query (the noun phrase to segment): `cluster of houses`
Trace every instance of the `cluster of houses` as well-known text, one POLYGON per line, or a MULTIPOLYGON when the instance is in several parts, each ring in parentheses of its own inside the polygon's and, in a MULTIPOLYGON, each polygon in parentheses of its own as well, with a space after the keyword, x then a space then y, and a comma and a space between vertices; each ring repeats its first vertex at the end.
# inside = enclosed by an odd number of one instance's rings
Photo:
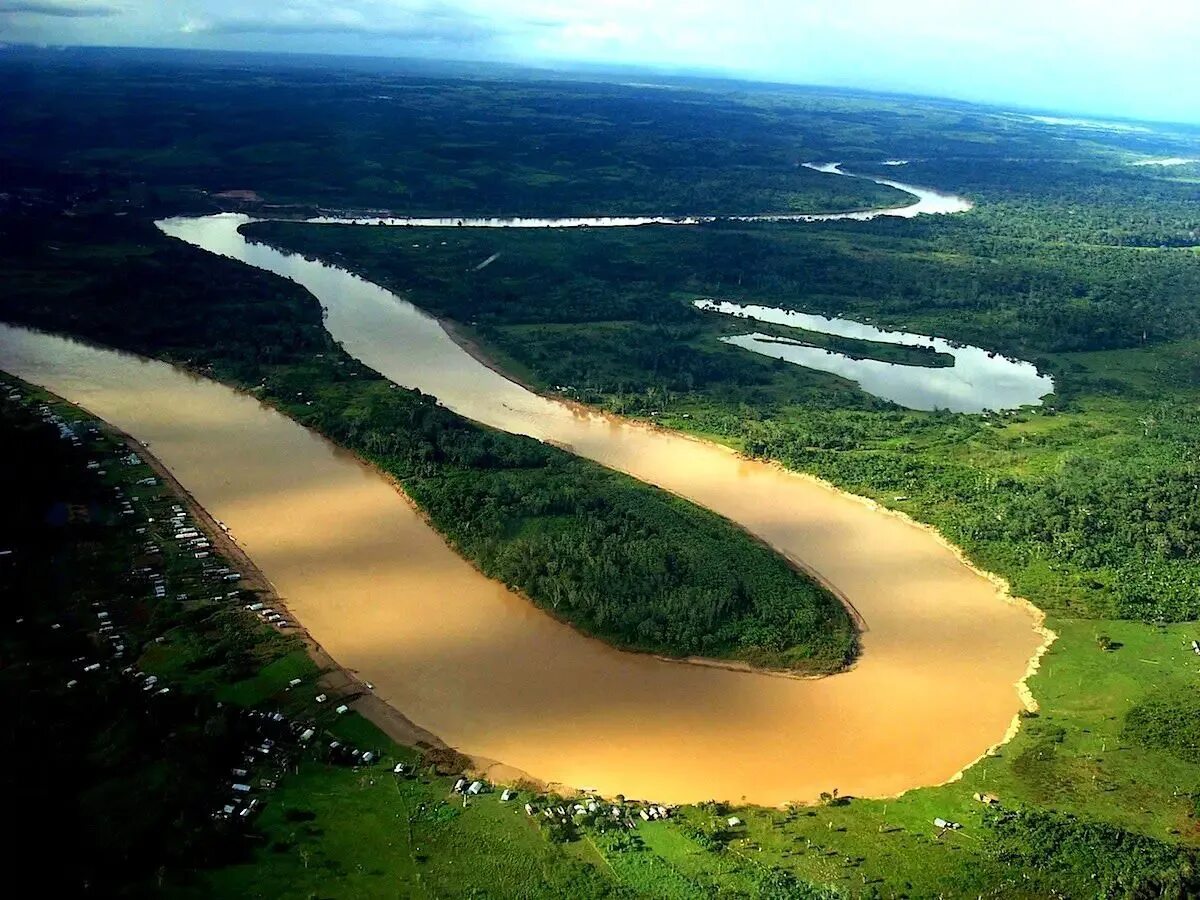
MULTIPOLYGON (((633 829, 642 821, 668 820, 674 813, 674 807, 631 801, 607 801, 595 795, 588 795, 570 800, 548 797, 536 798, 524 804, 524 812, 531 818, 543 818, 557 825, 578 825, 605 820, 616 826, 633 829)), ((468 805, 470 798, 493 792, 493 788, 487 781, 460 775, 451 788, 452 795, 462 796, 464 807, 468 805)), ((391 771, 398 776, 415 775, 417 769, 415 765, 397 762, 391 771)), ((502 788, 499 797, 500 803, 508 803, 518 799, 518 791, 512 788, 502 788)), ((729 825, 741 824, 732 819, 729 825)))
MULTIPOLYGON (((67 422, 46 404, 42 404, 36 409, 42 421, 55 427, 58 431, 60 439, 68 442, 74 447, 79 447, 83 444, 76 432, 73 424, 67 422)), ((17 401, 21 399, 20 394, 11 388, 8 395, 10 400, 17 401)))
MULTIPOLYGON (((212 557, 212 545, 207 535, 191 521, 188 512, 178 503, 168 504, 162 524, 152 515, 144 516, 146 524, 135 527, 135 534, 146 539, 138 547, 143 562, 130 570, 131 577, 147 582, 154 600, 166 600, 170 592, 160 540, 168 536, 174 543, 173 560, 193 560, 200 565, 198 574, 181 576, 186 586, 194 590, 201 590, 207 582, 209 586, 205 593, 215 587, 219 592, 204 599, 214 602, 236 601, 240 595, 239 590, 224 591, 220 589, 241 580, 241 575, 221 563, 219 559, 212 557), (164 528, 169 530, 169 535, 164 533, 164 528)), ((181 601, 194 599, 190 593, 184 591, 175 593, 174 599, 181 601)))
POLYGON ((326 761, 332 764, 350 766, 354 767, 371 765, 379 761, 379 754, 375 751, 364 751, 338 740, 333 740, 328 745, 326 752, 326 761))
POLYGON ((265 622, 280 630, 295 628, 294 624, 283 614, 261 602, 256 602, 244 605, 244 609, 255 614, 265 622))
MULTIPOLYGON (((526 803, 523 808, 529 817, 540 816, 560 824, 575 823, 603 817, 618 825, 630 829, 636 828, 638 818, 646 822, 670 818, 674 812, 672 808, 654 804, 626 804, 605 801, 595 796, 557 803, 543 801, 526 803)), ((502 801, 516 796, 514 791, 505 790, 501 797, 502 801)))
POLYGON ((265 794, 275 789, 282 774, 287 768, 296 752, 311 741, 315 734, 315 728, 305 723, 290 719, 281 712, 252 709, 244 709, 241 714, 249 727, 249 733, 240 758, 230 770, 227 799, 213 812, 213 819, 220 821, 230 820, 245 822, 261 810, 265 794))
MULTIPOLYGON (((131 597, 148 596, 155 601, 174 600, 237 603, 243 592, 236 585, 243 575, 223 564, 206 532, 175 497, 151 490, 139 497, 142 488, 157 489, 161 481, 152 474, 135 471, 146 462, 139 453, 107 442, 96 421, 69 422, 44 403, 34 409, 42 421, 54 426, 63 440, 82 450, 80 461, 91 474, 106 480, 118 470, 134 470, 110 488, 122 522, 127 522, 136 538, 133 563, 128 572, 131 597)), ((242 824, 257 814, 265 802, 264 793, 273 789, 295 755, 318 742, 316 724, 291 719, 281 711, 242 710, 247 738, 238 755, 230 759, 229 779, 215 800, 212 819, 242 824)), ((87 677, 122 666, 120 676, 151 699, 172 695, 172 687, 159 676, 123 662, 127 655, 138 655, 131 636, 120 626, 118 605, 98 599, 90 605, 94 619, 81 622, 87 631, 97 636, 110 652, 74 658, 78 671, 65 685, 73 690, 87 677)), ((368 766, 379 762, 379 750, 362 750, 336 739, 312 752, 335 765, 368 766)), ((285 615, 258 601, 241 607, 277 629, 295 628, 285 615)), ((7 386, 3 395, 16 404, 24 402, 21 391, 7 386)), ((294 677, 288 684, 289 691, 300 687, 302 680, 294 677)), ((349 706, 340 703, 335 712, 348 713, 349 706)), ((318 704, 330 699, 326 694, 319 694, 318 704)), ((50 629, 57 632, 63 625, 55 622, 50 629)))

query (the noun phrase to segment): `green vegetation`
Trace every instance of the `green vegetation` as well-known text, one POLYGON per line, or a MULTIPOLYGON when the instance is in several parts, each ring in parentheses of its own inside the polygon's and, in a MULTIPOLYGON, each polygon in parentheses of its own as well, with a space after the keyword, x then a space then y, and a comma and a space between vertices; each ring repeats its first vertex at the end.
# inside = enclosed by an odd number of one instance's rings
MULTIPOLYGON (((1115 650, 1095 647, 1095 623, 1067 623, 1031 686, 1044 705, 1010 744, 969 771, 963 781, 883 802, 854 799, 774 810, 706 803, 680 808, 665 820, 615 827, 604 815, 576 814, 559 826, 523 810, 574 803, 521 785, 507 804, 496 790, 463 802, 450 791, 457 770, 451 754, 418 755, 398 747, 353 712, 342 717, 313 699, 320 674, 299 646, 228 603, 154 599, 129 570, 147 564, 137 526, 178 499, 161 486, 138 485, 149 469, 119 462, 122 445, 82 412, 17 382, 5 381, 0 393, 0 433, 9 452, 0 542, 15 554, 0 570, 7 614, 0 628, 6 662, 0 680, 21 726, 0 733, 7 760, 4 788, 28 826, 14 833, 13 853, 32 858, 50 832, 73 848, 56 866, 40 870, 44 885, 72 895, 83 887, 106 896, 293 897, 493 896, 806 898, 972 896, 1038 898, 1052 895, 1186 898, 1200 890, 1196 872, 1200 759, 1122 736, 1140 728, 1148 706, 1165 709, 1195 685, 1195 663, 1181 626, 1156 629, 1129 622, 1103 622, 1115 650), (279 737, 283 750, 252 766, 253 816, 213 820, 248 746, 263 739, 242 705, 314 726, 325 736, 306 749, 279 737), (152 697, 107 654, 116 645, 101 629, 101 610, 116 624, 129 666, 157 675, 172 692, 152 697), (349 764, 325 751, 332 737, 382 754, 377 764, 349 764), (83 440, 73 449, 38 409, 42 403, 83 440), (137 497, 133 519, 123 517, 116 488, 137 497), (970 798, 983 791, 999 796, 1001 807, 986 807, 970 798), (942 831, 931 824, 936 816, 962 824, 961 830, 942 831), (92 459, 103 462, 103 476, 84 467, 92 459)), ((169 548, 159 565, 176 591, 202 578, 203 565, 169 548)))
POLYGON ((128 350, 170 359, 244 388, 394 475, 453 545, 485 573, 512 586, 555 615, 620 646, 666 654, 728 657, 770 667, 823 674, 843 667, 854 655, 854 626, 839 601, 765 547, 720 517, 656 489, 545 444, 473 425, 416 392, 400 390, 341 351, 323 330, 317 301, 295 285, 167 239, 147 224, 102 220, 25 217, 10 221, 3 234, 9 290, 0 302, 0 315, 10 320, 65 331, 128 350))
MULTIPOLYGON (((820 227, 733 226, 544 232, 438 231, 260 222, 244 229, 251 237, 342 265, 457 323, 505 368, 545 390, 721 440, 744 452, 814 473, 927 521, 1042 608, 1092 616, 1178 621, 1200 617, 1200 505, 1197 501, 1200 379, 1200 257, 1190 250, 1084 246, 1017 239, 974 213, 928 222, 831 223, 820 227), (721 345, 720 336, 748 331, 746 322, 695 310, 690 301, 709 296, 867 318, 885 325, 958 339, 1034 359, 1056 378, 1057 392, 1044 407, 987 417, 899 410, 835 378, 721 345), (494 263, 475 272, 476 262, 498 253, 494 263)), ((896 363, 937 363, 866 342, 817 340, 798 329, 753 327, 896 363)), ((1025 218, 1050 214, 1030 200, 1025 218)))
MULTIPOLYGON (((12 848, 21 860, 62 834, 73 849, 44 886, 189 896, 967 897, 1197 897, 1200 773, 1196 718, 1200 447, 1200 341, 1196 180, 1124 165, 1135 154, 1197 156, 1195 131, 1108 134, 1050 128, 1010 114, 935 101, 687 82, 681 91, 561 82, 452 80, 364 68, 335 74, 266 62, 122 57, 80 79, 71 53, 52 65, 6 58, 0 108, 1 316, 168 358, 249 389, 395 473, 466 555, 552 606, 549 563, 578 552, 661 587, 647 631, 658 641, 722 640, 729 654, 794 661, 751 620, 786 629, 826 602, 728 524, 541 446, 470 426, 346 358, 327 338, 313 300, 288 284, 159 238, 145 222, 152 211, 214 208, 196 189, 256 188, 271 201, 473 213, 720 212, 887 202, 888 191, 793 170, 799 159, 843 159, 854 172, 892 156, 913 159, 900 178, 969 193, 976 210, 950 218, 777 227, 720 223, 706 228, 529 233, 253 226, 249 233, 347 266, 453 321, 507 369, 551 391, 710 437, 828 478, 930 523, 1045 609, 1057 639, 1028 685, 1040 704, 1011 741, 967 770, 960 781, 887 800, 846 799, 776 810, 701 803, 625 830, 583 814, 553 824, 522 809, 558 801, 523 788, 507 805, 493 792, 463 805, 431 762, 398 779, 390 763, 416 759, 352 714, 338 718, 309 701, 315 668, 298 646, 231 610, 149 602, 128 590, 129 549, 117 529, 39 527, 45 501, 77 497, 68 457, 2 427, 18 462, 5 471, 4 543, 22 549, 20 568, 2 568, 4 657, 6 794, 27 822, 12 848), (1059 386, 1045 407, 988 417, 900 411, 833 377, 762 359, 717 341, 740 326, 690 307, 704 295, 845 315, 974 343, 1036 361, 1059 386), (230 703, 284 710, 358 746, 381 749, 386 764, 353 768, 300 752, 244 830, 212 829, 211 799, 227 789, 223 755, 241 737, 230 703), (133 658, 189 698, 144 716, 146 699, 110 672, 85 682, 73 660, 95 650, 93 602, 121 612, 133 658), (739 595, 727 573, 759 570, 750 619, 718 601, 739 595), (687 581, 654 580, 664 552, 674 552, 687 581), (643 536, 660 551, 647 560, 609 546, 643 536), (679 546, 680 533, 711 535, 705 551, 679 546)), ((591 602, 604 568, 571 573, 572 617, 646 647, 641 602, 591 602)), ((794 645, 813 668, 843 660, 850 631, 836 618, 794 645)), ((938 364, 905 350, 837 341, 836 349, 916 364, 938 364)))
POLYGON ((20 385, 15 395, 8 381, 0 385, 0 431, 7 458, 0 476, 6 501, 0 512, 0 589, 5 611, 0 637, 4 661, 0 678, 9 723, 0 732, 5 797, 24 822, 8 842, 13 859, 43 858, 48 834, 70 850, 39 874, 44 890, 74 895, 84 884, 105 897, 154 882, 160 869, 232 863, 244 854, 240 842, 210 824, 250 731, 238 708, 219 705, 208 687, 232 682, 289 653, 294 643, 227 600, 198 599, 215 590, 201 563, 175 547, 160 525, 137 534, 122 505, 128 501, 140 523, 150 511, 163 523, 172 494, 140 481, 153 475, 144 464, 130 465, 120 458, 129 448, 76 410, 20 385), (163 573, 171 598, 153 599, 143 566, 163 573), (197 650, 186 661, 160 669, 142 655, 165 659, 180 654, 185 645, 197 650), (52 414, 78 437, 79 447, 61 438, 52 414), (161 554, 145 552, 146 537, 159 543, 161 554), (160 681, 151 688, 144 671, 155 672, 160 681), (100 462, 99 472, 86 467, 89 459, 100 462), (193 599, 176 600, 179 590, 193 599))
POLYGON ((1150 696, 1128 713, 1124 734, 1126 738, 1144 747, 1169 751, 1185 759, 1195 759, 1200 756, 1200 693, 1193 689, 1185 689, 1179 691, 1158 693, 1150 696))
POLYGON ((208 874, 200 884, 223 893, 305 897, 310 890, 337 897, 392 896, 398 881, 410 893, 459 896, 480 885, 493 896, 798 897, 957 897, 1136 896, 1190 897, 1198 890, 1195 847, 1200 846, 1196 804, 1200 799, 1200 761, 1121 741, 1126 715, 1158 685, 1183 691, 1197 676, 1180 626, 1152 630, 1135 622, 1104 623, 1121 649, 1105 654, 1093 646, 1093 623, 1067 624, 1032 685, 1044 708, 1011 743, 970 770, 962 782, 909 792, 901 798, 770 809, 711 803, 682 807, 669 819, 614 831, 583 817, 564 832, 546 833, 524 815, 523 802, 546 803, 540 794, 523 791, 507 806, 493 793, 473 801, 468 809, 447 800, 448 780, 391 784, 389 779, 306 765, 284 784, 257 824, 265 836, 252 860, 208 874), (993 793, 1002 805, 990 809, 971 798, 974 793, 993 793), (962 830, 943 832, 932 824, 936 816, 962 824, 962 830), (312 821, 289 820, 289 809, 313 812, 312 821), (728 826, 731 814, 743 824, 728 826))
POLYGON ((201 193, 253 188, 271 205, 350 207, 436 214, 658 213, 823 211, 905 204, 902 192, 865 182, 824 178, 800 164, 827 155, 829 143, 819 137, 822 110, 753 108, 739 98, 698 88, 648 90, 629 86, 430 76, 384 60, 364 60, 354 66, 220 54, 175 55, 165 67, 158 55, 78 50, 54 55, 8 51, 0 62, 0 156, 11 179, 128 191, 134 202, 204 202, 201 193))
POLYGON ((1195 882, 1195 863, 1164 842, 1094 823, 1084 823, 1048 812, 1017 811, 995 814, 986 822, 996 836, 998 858, 1035 870, 1075 874, 1079 893, 1094 891, 1100 896, 1136 897, 1157 896, 1182 896, 1195 882), (1088 873, 1088 879, 1079 878, 1084 873, 1088 873))

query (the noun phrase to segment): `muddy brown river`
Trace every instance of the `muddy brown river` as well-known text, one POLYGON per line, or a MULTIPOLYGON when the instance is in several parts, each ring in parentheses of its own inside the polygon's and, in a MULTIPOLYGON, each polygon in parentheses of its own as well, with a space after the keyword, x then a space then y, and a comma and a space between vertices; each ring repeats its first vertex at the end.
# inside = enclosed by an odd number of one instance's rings
POLYGON ((804 680, 668 661, 614 650, 551 619, 459 559, 380 475, 257 401, 167 366, 12 327, 0 329, 0 367, 76 402, 144 441, 203 505, 228 526, 312 635, 340 662, 374 683, 378 694, 408 717, 465 752, 503 761, 548 781, 672 803, 719 797, 775 805, 836 788, 845 795, 882 796, 946 780, 1003 739, 1023 706, 1018 685, 1044 640, 1033 612, 966 565, 931 531, 804 476, 743 459, 715 445, 581 411, 531 393, 480 364, 450 340, 439 324, 396 296, 341 270, 247 243, 237 231, 240 216, 162 222, 166 233, 295 279, 313 291, 328 312, 327 326, 348 351, 398 383, 420 388, 472 419, 556 443, 693 500, 739 523, 812 572, 851 603, 866 623, 862 657, 851 671, 825 679, 804 680))

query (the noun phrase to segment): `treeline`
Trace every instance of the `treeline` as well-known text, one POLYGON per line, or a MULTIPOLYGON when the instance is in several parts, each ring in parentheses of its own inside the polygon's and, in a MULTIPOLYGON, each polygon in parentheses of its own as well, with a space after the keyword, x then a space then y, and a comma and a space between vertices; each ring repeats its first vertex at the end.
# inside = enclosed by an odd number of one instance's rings
POLYGON ((1071 886, 1066 895, 1137 899, 1153 897, 1183 900, 1200 893, 1200 871, 1194 851, 1102 823, 1088 822, 1047 810, 1026 809, 992 812, 984 820, 992 840, 984 848, 1004 864, 1022 867, 1034 879, 1049 878, 1071 886))
MULTIPOLYGON (((993 233, 1016 239, 1132 247, 1192 247, 1200 245, 1200 188, 1193 179, 1171 177, 1186 172, 1128 165, 1125 158, 1108 150, 1071 142, 1069 152, 1031 148, 1028 156, 1015 155, 1012 146, 975 156, 941 152, 913 162, 899 170, 903 179, 967 193, 980 201, 971 215, 993 233)), ((1174 152, 1186 156, 1200 155, 1200 138, 1174 152)), ((1164 155, 1151 144, 1138 151, 1142 154, 1164 155)), ((867 162, 858 167, 860 171, 875 168, 867 162)), ((946 223, 926 223, 938 230, 946 223)))
MULTIPOLYGON (((814 428, 794 422, 744 423, 726 419, 723 430, 744 440, 747 452, 818 474, 852 490, 889 499, 902 496, 908 505, 987 567, 1011 579, 1015 591, 1046 608, 1087 616, 1134 618, 1150 622, 1200 619, 1200 520, 1196 462, 1178 464, 1169 441, 1155 441, 1136 454, 1071 452, 1066 462, 1037 473, 994 471, 989 453, 956 453, 920 446, 922 423, 881 440, 860 429, 848 414, 813 414, 814 428)), ((946 422, 939 439, 966 441, 978 448, 982 434, 969 424, 946 422)), ((1027 455, 1039 468, 1060 454, 1053 447, 1037 446, 1036 437, 1027 455)), ((904 428, 907 416, 891 416, 884 420, 904 428)), ((703 418, 696 426, 714 430, 723 427, 703 418)))
MULTIPOLYGON (((581 81, 445 77, 403 70, 403 66, 326 67, 277 59, 250 64, 184 55, 144 62, 135 52, 70 50, 31 59, 9 53, 0 63, 0 161, 9 172, 28 166, 50 177, 61 172, 142 183, 171 191, 253 189, 269 202, 441 214, 570 214, 821 211, 904 204, 905 194, 863 181, 832 179, 798 166, 820 152, 770 108, 747 102, 730 91, 689 89, 671 91, 581 81)), ((817 121, 822 113, 811 109, 803 119, 817 121)))
MULTIPOLYGON (((248 236, 346 265, 379 283, 413 291, 423 308, 456 320, 494 326, 552 323, 636 322, 657 326, 702 326, 706 318, 684 301, 705 296, 861 318, 956 339, 1017 356, 1133 347, 1200 335, 1200 255, 1188 250, 1152 251, 1017 239, 972 222, 952 218, 929 222, 887 221, 796 226, 732 225, 547 232, 470 232, 261 223, 246 228, 248 236), (501 257, 478 273, 471 269, 495 252, 501 257)), ((520 334, 509 341, 519 350, 520 334)))
MULTIPOLYGON (((535 603, 583 629, 619 645, 673 655, 704 654, 811 672, 832 672, 853 658, 856 637, 850 617, 835 598, 729 522, 656 489, 538 442, 476 426, 437 406, 433 399, 393 386, 343 353, 320 326, 320 307, 305 291, 283 280, 162 237, 149 226, 110 221, 79 225, 42 222, 41 242, 27 238, 8 270, 11 288, 0 301, 4 319, 77 334, 130 350, 168 358, 247 388, 396 475, 442 533, 486 573, 524 591, 535 603)), ((28 221, 12 228, 31 234, 40 226, 28 221)))

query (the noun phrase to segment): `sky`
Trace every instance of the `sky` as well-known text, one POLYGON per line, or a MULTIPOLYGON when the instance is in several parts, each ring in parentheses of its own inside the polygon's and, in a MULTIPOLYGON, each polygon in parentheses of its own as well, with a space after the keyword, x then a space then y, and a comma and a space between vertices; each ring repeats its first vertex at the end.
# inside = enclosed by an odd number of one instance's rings
POLYGON ((852 87, 950 97, 1033 109, 1200 123, 1200 0, 826 0, 443 0, 0 0, 0 42, 307 52, 510 62, 531 65, 613 64, 722 74, 747 79, 852 87))

